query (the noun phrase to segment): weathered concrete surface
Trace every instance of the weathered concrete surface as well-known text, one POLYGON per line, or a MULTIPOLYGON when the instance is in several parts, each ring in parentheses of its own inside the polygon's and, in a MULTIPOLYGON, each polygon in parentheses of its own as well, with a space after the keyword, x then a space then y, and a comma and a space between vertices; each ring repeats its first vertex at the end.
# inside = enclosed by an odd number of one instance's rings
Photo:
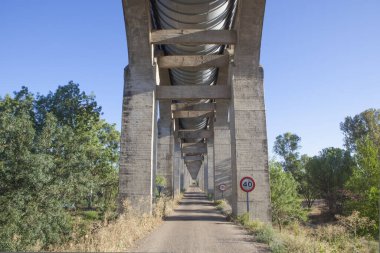
POLYGON ((265 253, 269 252, 266 245, 254 242, 254 238, 240 227, 231 223, 226 221, 225 217, 219 213, 205 195, 192 187, 185 195, 179 206, 172 215, 166 218, 166 221, 157 229, 145 238, 138 242, 138 246, 129 252, 154 252, 191 253, 227 253, 236 252, 265 253))
POLYGON ((173 174, 172 165, 172 155, 173 157, 172 148, 173 137, 172 133, 170 113, 170 103, 161 101, 159 104, 160 117, 157 124, 158 131, 157 148, 157 175, 164 176, 167 182, 167 190, 172 192, 172 178, 173 174))
POLYGON ((208 193, 214 195, 214 143, 213 138, 209 138, 207 141, 207 157, 208 175, 208 193))
POLYGON ((214 148, 213 152, 214 158, 214 194, 216 200, 224 198, 231 202, 232 192, 232 181, 231 158, 231 153, 230 130, 228 120, 228 113, 229 103, 222 101, 217 101, 216 106, 216 121, 214 124, 214 148), (226 186, 226 190, 223 194, 219 189, 219 184, 223 184, 226 186))
POLYGON ((193 139, 208 138, 212 137, 213 132, 209 130, 205 130, 201 129, 203 130, 179 130, 178 133, 179 138, 184 139, 193 139))
POLYGON ((163 56, 159 57, 157 62, 160 68, 202 68, 219 67, 227 65, 229 61, 229 57, 228 53, 223 55, 181 55, 163 56))
POLYGON ((209 181, 208 177, 209 175, 209 170, 208 163, 207 152, 204 157, 203 168, 203 188, 202 188, 204 192, 208 195, 209 191, 208 193, 209 185, 208 187, 209 181))
POLYGON ((175 196, 180 194, 181 188, 181 166, 183 162, 181 160, 181 153, 180 144, 178 140, 179 139, 172 138, 172 143, 173 153, 172 160, 173 158, 172 165, 173 176, 172 180, 173 190, 173 195, 175 196))
POLYGON ((184 86, 160 86, 156 87, 157 99, 162 100, 181 100, 192 99, 190 100, 199 99, 231 99, 231 91, 230 87, 216 85, 214 86, 184 86))
POLYGON ((190 184, 191 186, 192 180, 191 176, 190 174, 183 161, 182 163, 183 177, 183 188, 181 189, 185 190, 189 189, 190 184))
POLYGON ((199 160, 196 160, 192 161, 185 161, 186 167, 188 172, 190 173, 192 180, 196 180, 198 176, 202 166, 203 162, 204 161, 199 160))
POLYGON ((230 30, 211 30, 189 29, 172 29, 168 30, 158 30, 152 31, 151 38, 151 44, 190 44, 192 45, 197 44, 219 44, 223 45, 230 44, 235 44, 237 39, 236 31, 230 30))
MULTIPOLYGON (((173 172, 174 174, 173 165, 173 153, 174 137, 172 131, 171 106, 171 101, 164 100, 166 101, 159 101, 159 107, 158 105, 159 115, 159 119, 157 123, 157 161, 157 175, 164 176, 167 182, 166 191, 169 193, 173 193, 173 172)), ((166 85, 170 83, 169 73, 167 69, 157 69, 159 76, 157 81, 159 85, 166 85)), ((155 54, 163 55, 163 52, 157 50, 155 54)))
POLYGON ((247 0, 241 0, 239 3, 236 26, 235 28, 238 32, 238 42, 235 49, 234 56, 233 75, 229 75, 232 79, 232 98, 230 119, 231 135, 232 179, 233 186, 232 207, 234 214, 241 214, 246 212, 246 193, 240 189, 239 184, 242 177, 246 176, 250 176, 254 178, 256 182, 256 187, 254 191, 249 194, 250 218, 267 222, 271 222, 270 203, 270 194, 268 164, 267 139, 263 87, 263 72, 259 65, 262 26, 265 4, 265 0, 259 0, 255 1, 247 0))
POLYGON ((202 163, 200 170, 198 174, 198 178, 197 178, 199 186, 198 184, 198 186, 201 190, 202 191, 204 192, 204 167, 205 163, 202 163))
POLYGON ((143 212, 151 212, 152 204, 152 174, 154 170, 155 161, 154 142, 155 124, 156 120, 155 107, 154 90, 156 83, 156 76, 155 69, 152 65, 151 54, 151 48, 147 46, 141 48, 141 44, 149 45, 149 22, 150 18, 147 11, 146 1, 134 0, 124 0, 123 4, 126 26, 128 32, 127 36, 129 55, 129 64, 125 71, 124 77, 125 79, 123 99, 122 118, 122 126, 119 183, 119 195, 120 203, 127 197, 134 208, 139 209, 143 212))

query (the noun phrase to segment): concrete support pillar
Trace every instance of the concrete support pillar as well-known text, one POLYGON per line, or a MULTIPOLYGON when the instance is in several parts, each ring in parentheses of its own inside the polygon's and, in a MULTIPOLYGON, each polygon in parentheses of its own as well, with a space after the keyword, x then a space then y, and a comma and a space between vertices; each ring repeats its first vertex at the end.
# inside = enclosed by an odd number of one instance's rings
POLYGON ((207 141, 207 158, 208 176, 208 193, 213 195, 214 197, 214 146, 214 142, 213 138, 209 138, 207 141))
POLYGON ((259 65, 261 34, 265 3, 264 0, 253 1, 249 0, 241 0, 239 3, 235 28, 238 32, 238 42, 235 48, 234 65, 232 79, 232 101, 230 115, 231 137, 232 168, 233 174, 233 198, 232 207, 234 215, 239 215, 247 211, 246 193, 241 190, 239 184, 242 177, 246 176, 250 176, 254 178, 256 182, 256 187, 254 191, 249 194, 249 213, 251 219, 257 219, 266 222, 271 222, 270 203, 270 194, 268 164, 267 140, 265 110, 264 105, 263 82, 263 73, 262 69, 259 65))
POLYGON ((209 174, 208 169, 209 171, 208 164, 208 159, 207 154, 204 155, 203 168, 203 191, 208 195, 209 192, 208 191, 209 178, 208 177, 209 174))
POLYGON ((151 212, 152 204, 152 192, 153 180, 152 180, 155 163, 155 130, 156 114, 153 90, 154 85, 153 68, 146 72, 144 70, 144 75, 137 75, 140 71, 139 67, 129 65, 125 71, 125 80, 123 105, 121 144, 119 186, 119 196, 121 203, 126 197, 133 207, 144 212, 151 212))
MULTIPOLYGON (((169 194, 173 194, 173 144, 174 138, 172 132, 171 105, 171 101, 167 100, 160 100, 159 103, 159 119, 157 125, 158 130, 157 151, 157 175, 165 177, 167 183, 166 190, 169 194)), ((169 73, 168 69, 163 69, 161 68, 157 70, 158 75, 157 82, 160 86, 169 85, 170 81, 169 73)), ((163 51, 157 49, 155 52, 155 57, 164 55, 163 51)))
POLYGON ((188 190, 192 180, 191 181, 191 176, 189 172, 183 162, 183 160, 182 160, 184 175, 184 190, 188 190))
POLYGON ((121 148, 120 155, 119 190, 120 210, 122 210, 122 202, 127 199, 135 210, 151 213, 152 207, 152 175, 154 167, 155 153, 154 146, 156 119, 156 113, 154 93, 156 82, 156 69, 152 63, 152 54, 151 47, 141 47, 141 44, 149 45, 150 16, 148 10, 147 1, 133 0, 123 0, 123 5, 125 22, 127 33, 129 64, 124 73, 124 87, 122 117, 121 148))
POLYGON ((166 178, 167 185, 165 189, 169 191, 169 194, 172 194, 173 190, 173 169, 172 164, 173 160, 172 155, 173 150, 172 145, 173 140, 171 122, 171 111, 170 107, 172 102, 160 101, 159 106, 160 117, 157 124, 158 126, 157 152, 157 174, 166 178))
POLYGON ((180 159, 180 186, 181 191, 184 191, 185 187, 185 168, 184 163, 182 159, 180 159))
POLYGON ((203 162, 200 168, 200 170, 198 176, 198 181, 199 187, 203 192, 204 190, 204 180, 205 182, 204 177, 204 162, 203 162))
POLYGON ((215 199, 217 200, 222 198, 222 193, 219 189, 219 185, 222 184, 226 185, 226 190, 223 194, 224 198, 231 202, 232 192, 232 182, 231 159, 231 151, 230 132, 228 120, 228 113, 229 103, 224 101, 216 101, 216 120, 214 124, 214 178, 214 189, 215 199))
POLYGON ((180 143, 178 139, 172 138, 173 145, 173 158, 172 167, 173 175, 172 179, 173 191, 173 196, 175 196, 179 195, 182 187, 181 186, 181 179, 182 167, 181 154, 180 143))
POLYGON ((158 154, 157 150, 158 146, 158 130, 157 117, 158 101, 155 101, 155 110, 154 114, 153 131, 153 145, 152 150, 153 154, 152 163, 152 197, 155 198, 155 194, 157 193, 157 188, 155 183, 155 179, 157 175, 157 166, 158 154))

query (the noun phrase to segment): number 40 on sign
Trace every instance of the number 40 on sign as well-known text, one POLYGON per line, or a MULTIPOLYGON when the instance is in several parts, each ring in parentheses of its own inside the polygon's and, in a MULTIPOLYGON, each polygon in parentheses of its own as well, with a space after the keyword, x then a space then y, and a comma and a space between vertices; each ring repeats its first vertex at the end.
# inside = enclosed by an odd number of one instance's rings
POLYGON ((253 178, 251 177, 245 176, 247 177, 243 177, 240 182, 240 187, 243 191, 248 192, 250 192, 254 190, 255 186, 255 182, 253 178))
POLYGON ((246 176, 247 177, 243 177, 240 181, 240 186, 241 190, 247 193, 247 212, 249 212, 249 195, 248 197, 249 192, 253 191, 256 185, 254 179, 252 177, 246 176))

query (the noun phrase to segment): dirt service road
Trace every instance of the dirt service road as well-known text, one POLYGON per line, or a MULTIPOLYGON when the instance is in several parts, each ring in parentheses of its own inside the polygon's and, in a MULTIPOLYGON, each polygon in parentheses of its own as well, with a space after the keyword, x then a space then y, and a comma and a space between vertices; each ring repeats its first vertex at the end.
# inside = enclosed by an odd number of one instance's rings
POLYGON ((145 238, 139 241, 137 246, 130 252, 151 252, 196 253, 200 252, 215 253, 225 253, 239 252, 250 253, 259 252, 265 253, 269 252, 265 245, 254 242, 252 236, 248 235, 245 231, 238 226, 226 221, 225 217, 216 210, 211 201, 207 200, 206 196, 196 188, 191 188, 185 194, 178 207, 173 214, 166 218, 164 223, 149 235, 145 238))

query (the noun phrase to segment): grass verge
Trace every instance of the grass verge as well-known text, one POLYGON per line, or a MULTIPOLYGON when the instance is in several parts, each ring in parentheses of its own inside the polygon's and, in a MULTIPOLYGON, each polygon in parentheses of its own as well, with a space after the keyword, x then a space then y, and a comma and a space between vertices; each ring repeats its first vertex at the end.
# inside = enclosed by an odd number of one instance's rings
POLYGON ((228 219, 242 225, 250 233, 254 235, 257 242, 268 244, 270 249, 274 253, 351 253, 355 252, 366 253, 375 253, 379 252, 378 243, 368 238, 360 237, 352 235, 344 226, 338 225, 322 225, 314 227, 306 226, 297 222, 294 222, 284 228, 280 231, 269 224, 256 221, 250 221, 247 213, 237 217, 232 217, 231 210, 227 202, 223 200, 215 201, 216 208, 226 215, 228 219))
POLYGON ((131 206, 128 202, 123 203, 125 212, 114 221, 106 225, 101 225, 97 224, 97 227, 87 234, 83 236, 73 235, 70 243, 52 248, 51 251, 82 252, 111 252, 124 251, 132 247, 137 240, 145 236, 160 224, 165 216, 169 215, 173 210, 182 196, 179 196, 174 199, 166 197, 162 197, 157 200, 152 215, 146 214, 140 214, 135 210, 131 206))

